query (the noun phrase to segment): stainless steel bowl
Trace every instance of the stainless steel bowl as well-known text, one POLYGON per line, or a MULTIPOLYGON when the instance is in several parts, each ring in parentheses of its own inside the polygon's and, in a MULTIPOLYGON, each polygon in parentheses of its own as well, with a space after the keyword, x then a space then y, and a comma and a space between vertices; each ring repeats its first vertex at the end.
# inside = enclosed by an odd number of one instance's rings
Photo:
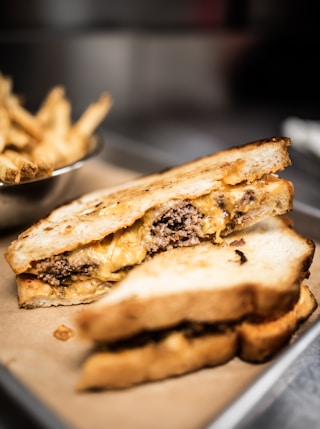
POLYGON ((99 133, 90 141, 89 150, 85 157, 71 164, 54 171, 50 177, 25 182, 18 184, 7 184, 0 181, 0 230, 3 232, 10 229, 25 226, 34 222, 42 217, 46 216, 51 210, 65 202, 65 196, 69 186, 74 179, 80 168, 90 159, 97 155, 100 151, 102 147, 102 137, 99 133))

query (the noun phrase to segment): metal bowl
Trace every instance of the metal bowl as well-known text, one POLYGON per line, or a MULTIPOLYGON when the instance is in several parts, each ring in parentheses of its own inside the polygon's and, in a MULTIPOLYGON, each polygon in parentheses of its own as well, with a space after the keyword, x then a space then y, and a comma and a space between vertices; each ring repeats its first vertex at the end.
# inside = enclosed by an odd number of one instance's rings
POLYGON ((102 148, 102 138, 99 134, 94 136, 90 141, 88 153, 81 159, 71 164, 53 171, 52 176, 29 181, 18 184, 7 184, 0 181, 0 230, 3 232, 11 229, 28 225, 45 216, 53 209, 65 202, 65 196, 69 186, 74 179, 77 173, 86 162, 98 154, 102 148))

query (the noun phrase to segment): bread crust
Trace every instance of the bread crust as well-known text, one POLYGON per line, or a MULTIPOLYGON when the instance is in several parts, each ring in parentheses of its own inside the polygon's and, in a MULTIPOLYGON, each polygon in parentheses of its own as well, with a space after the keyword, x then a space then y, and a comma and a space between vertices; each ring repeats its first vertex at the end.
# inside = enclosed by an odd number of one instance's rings
POLYGON ((315 298, 306 285, 302 285, 299 299, 293 309, 275 320, 257 323, 247 322, 239 323, 234 329, 226 330, 222 333, 215 333, 193 338, 187 338, 180 332, 174 331, 163 340, 159 342, 150 342, 141 347, 131 348, 117 352, 94 352, 85 361, 82 367, 81 374, 77 387, 78 390, 95 389, 125 388, 139 383, 156 380, 179 375, 205 367, 215 366, 225 363, 237 355, 246 361, 255 362, 264 362, 274 356, 288 342, 300 323, 307 319, 315 309, 317 305, 315 298))
POLYGON ((107 282, 96 281, 93 279, 86 281, 71 284, 67 287, 61 286, 54 287, 34 277, 31 277, 27 275, 22 275, 16 277, 17 285, 18 304, 21 308, 33 309, 41 307, 46 307, 64 305, 75 305, 79 304, 90 303, 100 298, 110 291, 110 286, 107 282))
POLYGON ((245 321, 238 326, 237 330, 240 340, 241 348, 240 346, 239 355, 243 360, 251 362, 264 362, 276 353, 288 342, 300 323, 306 320, 318 306, 317 301, 307 285, 302 285, 298 302, 293 309, 278 319, 263 323, 252 323, 245 321))

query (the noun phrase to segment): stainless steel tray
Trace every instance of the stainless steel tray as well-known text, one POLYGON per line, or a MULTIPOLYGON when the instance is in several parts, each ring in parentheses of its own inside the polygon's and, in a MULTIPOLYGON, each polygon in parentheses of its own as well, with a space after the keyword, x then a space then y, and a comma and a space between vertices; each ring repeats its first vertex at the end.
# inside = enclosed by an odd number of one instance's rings
POLYGON ((1 400, 0 411, 0 429, 15 429, 24 427, 28 427, 34 429, 71 429, 49 408, 23 384, 15 377, 10 373, 6 367, 0 364, 0 396, 1 400))
POLYGON ((300 336, 292 345, 285 349, 264 373, 260 375, 248 389, 216 417, 214 421, 208 425, 208 429, 231 429, 278 428, 306 429, 318 427, 319 421, 320 373, 319 351, 320 347, 320 321, 319 319, 300 336))
MULTIPOLYGON (((248 429, 256 427, 265 428, 283 427, 311 429, 318 424, 318 399, 320 395, 320 361, 319 357, 320 339, 320 320, 315 320, 313 324, 309 327, 268 366, 234 401, 230 403, 212 420, 208 421, 205 427, 209 429, 248 429)), ((68 425, 20 381, 9 372, 4 365, 0 365, 0 425, 1 429, 19 427, 28 423, 35 428, 43 428, 68 429, 68 425)), ((143 145, 136 145, 132 142, 112 135, 113 142, 107 145, 104 155, 115 162, 122 166, 127 167, 126 163, 132 162, 133 153, 140 161, 140 167, 147 166, 155 169, 164 168, 170 164, 170 154, 163 154, 158 151, 146 150, 143 145)), ((292 216, 298 231, 320 242, 320 212, 319 208, 311 206, 304 201, 296 200, 292 216)))

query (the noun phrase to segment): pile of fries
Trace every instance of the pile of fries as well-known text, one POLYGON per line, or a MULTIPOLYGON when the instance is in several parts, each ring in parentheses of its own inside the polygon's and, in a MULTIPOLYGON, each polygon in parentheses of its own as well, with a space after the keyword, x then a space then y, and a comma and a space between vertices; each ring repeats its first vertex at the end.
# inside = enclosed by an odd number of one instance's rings
POLYGON ((43 177, 51 176, 54 170, 72 163, 82 158, 87 153, 90 140, 93 136, 96 129, 106 116, 111 108, 112 100, 109 94, 103 93, 96 102, 90 104, 77 121, 72 124, 71 113, 71 102, 66 98, 64 87, 56 86, 51 89, 34 115, 23 107, 21 99, 13 93, 11 78, 3 75, 0 71, 0 181, 7 183, 19 183, 43 177))

